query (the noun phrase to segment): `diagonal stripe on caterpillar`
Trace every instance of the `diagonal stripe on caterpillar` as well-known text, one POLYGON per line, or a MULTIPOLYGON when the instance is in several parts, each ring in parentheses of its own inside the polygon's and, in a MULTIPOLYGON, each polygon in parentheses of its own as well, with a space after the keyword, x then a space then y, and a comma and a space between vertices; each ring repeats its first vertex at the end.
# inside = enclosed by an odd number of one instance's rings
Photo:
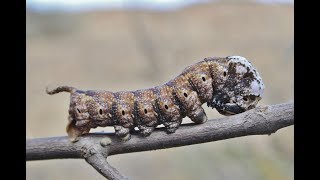
POLYGON ((114 126, 115 134, 124 141, 130 140, 130 132, 137 126, 142 136, 149 136, 158 125, 163 124, 168 133, 173 133, 177 130, 181 123, 183 118, 187 116, 195 123, 203 123, 207 121, 206 111, 200 106, 206 102, 209 107, 216 108, 218 112, 224 115, 231 115, 240 113, 255 107, 258 102, 262 97, 263 93, 265 87, 258 72, 246 58, 239 56, 229 56, 227 57, 210 57, 189 66, 183 70, 183 72, 165 84, 151 88, 132 91, 113 92, 100 90, 90 90, 84 91, 68 86, 61 86, 51 90, 46 89, 48 94, 55 94, 61 92, 67 92, 71 93, 69 111, 69 121, 66 129, 71 141, 76 141, 78 137, 89 132, 91 128, 111 126, 114 126))

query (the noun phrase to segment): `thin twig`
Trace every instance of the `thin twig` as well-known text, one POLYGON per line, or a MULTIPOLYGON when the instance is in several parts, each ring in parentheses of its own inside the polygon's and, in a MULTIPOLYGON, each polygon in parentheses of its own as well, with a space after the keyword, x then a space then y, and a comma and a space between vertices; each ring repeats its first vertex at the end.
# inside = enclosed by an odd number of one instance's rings
POLYGON ((103 175, 110 180, 124 180, 128 179, 128 178, 121 174, 118 170, 113 167, 108 163, 106 158, 101 154, 100 153, 96 153, 86 158, 86 161, 92 166, 101 174, 103 175))

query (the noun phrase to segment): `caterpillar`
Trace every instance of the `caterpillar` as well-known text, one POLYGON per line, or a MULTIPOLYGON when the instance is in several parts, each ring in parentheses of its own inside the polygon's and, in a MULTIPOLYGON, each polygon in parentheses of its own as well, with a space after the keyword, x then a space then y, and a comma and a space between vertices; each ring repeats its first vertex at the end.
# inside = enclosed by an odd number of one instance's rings
POLYGON ((127 91, 113 92, 101 90, 80 90, 70 86, 60 86, 52 90, 46 89, 46 92, 51 95, 61 92, 70 92, 70 98, 68 122, 66 130, 71 141, 77 141, 80 136, 89 132, 91 128, 113 126, 115 130, 115 134, 123 141, 128 141, 131 137, 130 133, 137 127, 141 136, 149 136, 159 124, 163 124, 167 133, 173 133, 179 128, 183 118, 187 116, 195 123, 199 124, 207 122, 207 117, 204 110, 201 106, 206 102, 208 107, 216 108, 219 113, 226 116, 237 114, 245 111, 254 108, 258 102, 262 97, 265 86, 258 72, 246 58, 239 56, 229 56, 227 57, 209 57, 199 62, 193 64, 184 69, 182 73, 177 76, 166 83, 152 88, 133 91, 127 91))

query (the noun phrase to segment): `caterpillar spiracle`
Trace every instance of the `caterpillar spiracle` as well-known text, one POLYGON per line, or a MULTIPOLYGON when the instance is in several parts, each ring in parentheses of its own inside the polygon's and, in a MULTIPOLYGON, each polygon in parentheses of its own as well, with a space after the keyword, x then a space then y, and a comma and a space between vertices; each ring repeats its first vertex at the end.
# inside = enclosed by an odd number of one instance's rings
POLYGON ((68 86, 61 86, 52 90, 46 89, 48 94, 55 94, 61 92, 67 92, 71 93, 70 100, 68 123, 66 130, 71 141, 77 141, 78 137, 89 132, 91 128, 111 126, 114 126, 115 134, 124 141, 130 140, 130 133, 136 126, 139 130, 139 133, 143 136, 149 136, 159 124, 164 124, 167 133, 174 133, 182 123, 182 119, 187 116, 195 123, 203 123, 207 121, 206 111, 200 106, 206 102, 208 107, 216 108, 219 113, 225 115, 231 115, 240 113, 255 107, 258 102, 262 97, 265 86, 258 72, 246 58, 239 56, 229 56, 227 57, 208 57, 201 61, 191 65, 184 69, 182 73, 166 83, 152 88, 133 91, 129 91, 113 92, 101 90, 90 90, 84 91, 68 86))

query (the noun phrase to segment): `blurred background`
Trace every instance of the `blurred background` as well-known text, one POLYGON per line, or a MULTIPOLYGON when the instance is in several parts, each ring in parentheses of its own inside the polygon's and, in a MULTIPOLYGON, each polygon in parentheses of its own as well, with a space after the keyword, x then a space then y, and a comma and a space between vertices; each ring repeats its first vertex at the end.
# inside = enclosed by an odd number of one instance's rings
MULTIPOLYGON (((27 66, 27 119, 26 134, 27 138, 34 138, 66 135, 65 127, 67 123, 69 100, 69 94, 63 93, 52 96, 45 94, 46 86, 71 85, 83 90, 92 89, 103 89, 112 91, 131 90, 146 88, 162 84, 179 74, 185 67, 206 57, 217 56, 241 55, 249 59, 258 70, 266 86, 264 98, 260 101, 260 105, 283 103, 293 101, 293 70, 294 62, 293 50, 294 44, 293 31, 293 0, 257 0, 245 1, 233 0, 217 1, 173 0, 137 1, 113 0, 106 1, 98 0, 27 0, 26 28, 27 66)), ((293 180, 294 160, 294 127, 292 126, 280 130, 270 136, 250 136, 202 144, 149 152, 144 152, 119 155, 109 157, 109 162, 121 172, 134 180, 162 179, 189 180, 198 179, 251 180, 255 179, 268 180, 293 180)), ((104 178, 83 160, 63 159, 65 160, 26 161, 27 179, 53 180, 86 179, 102 180, 104 178)), ((203 105, 210 119, 222 117, 215 109, 211 109, 203 105)), ((112 131, 112 128, 96 128, 91 132, 112 131)), ((187 117, 185 123, 191 122, 187 117)))

